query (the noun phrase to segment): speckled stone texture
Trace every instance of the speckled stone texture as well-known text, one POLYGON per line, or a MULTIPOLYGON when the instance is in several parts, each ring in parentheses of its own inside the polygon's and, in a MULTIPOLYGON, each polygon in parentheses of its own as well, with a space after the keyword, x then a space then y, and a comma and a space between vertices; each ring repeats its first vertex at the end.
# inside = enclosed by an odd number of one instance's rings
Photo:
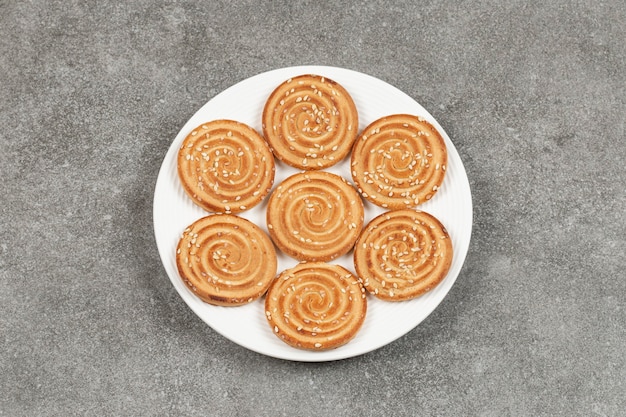
POLYGON ((212 2, 133 0, 124 2, 0 1, 0 416, 134 415, 237 416, 402 416, 427 415, 518 416, 626 416, 626 134, 626 4, 622 1, 537 1, 319 2, 212 2), (189 117, 212 96, 243 79, 273 68, 305 64, 336 65, 370 74, 402 89, 429 110, 450 135, 464 162, 472 188, 474 207, 473 238, 464 268, 447 298, 420 326, 390 345, 365 355, 333 363, 301 364, 264 357, 229 342, 198 319, 177 295, 160 263, 152 228, 152 198, 158 170, 171 141, 189 117))

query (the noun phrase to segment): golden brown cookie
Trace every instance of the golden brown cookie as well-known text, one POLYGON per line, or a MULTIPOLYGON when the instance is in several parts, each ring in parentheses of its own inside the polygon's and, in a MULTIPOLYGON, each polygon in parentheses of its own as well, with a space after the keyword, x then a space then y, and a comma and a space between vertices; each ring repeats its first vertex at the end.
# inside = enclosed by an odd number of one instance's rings
POLYGON ((365 128, 355 143, 351 157, 351 172, 355 184, 364 198, 384 208, 393 209, 411 208, 431 199, 443 183, 447 161, 447 150, 443 137, 432 125, 419 116, 404 114, 397 114, 378 119, 365 128))
POLYGON ((384 213, 375 218, 366 226, 355 247, 354 258, 356 273, 361 278, 366 289, 379 298, 390 301, 401 301, 415 298, 436 287, 445 277, 451 265, 453 254, 452 242, 446 230, 439 220, 426 212, 406 209, 384 213))
POLYGON ((245 124, 230 120, 215 120, 203 124, 192 130, 184 140, 178 154, 178 174, 184 190, 196 204, 211 212, 236 213, 249 209, 258 204, 269 192, 273 184, 275 169, 273 156, 263 138, 252 128, 245 124))
POLYGON ((284 180, 272 193, 269 199, 266 215, 269 234, 276 245, 283 252, 296 259, 310 261, 328 261, 345 254, 352 249, 362 229, 364 214, 364 209, 362 201, 355 189, 343 177, 323 171, 310 171, 293 175, 284 180))
POLYGON ((303 170, 312 170, 323 169, 338 163, 349 153, 358 133, 358 115, 356 107, 350 95, 341 85, 334 81, 319 75, 302 75, 289 79, 278 86, 269 97, 264 107, 262 121, 264 135, 276 157, 290 165, 303 170))
POLYGON ((274 247, 268 236, 258 227, 249 221, 234 215, 222 214, 214 214, 199 219, 185 230, 177 246, 176 261, 179 274, 186 285, 200 298, 207 303, 226 306, 234 306, 248 303, 262 296, 266 291, 277 271, 277 259, 274 247))
POLYGON ((362 286, 354 275, 341 266, 322 263, 301 263, 296 266, 280 274, 272 284, 265 299, 265 307, 266 317, 275 335, 291 346, 302 349, 325 350, 339 347, 354 338, 364 321, 367 309, 367 300, 362 286))

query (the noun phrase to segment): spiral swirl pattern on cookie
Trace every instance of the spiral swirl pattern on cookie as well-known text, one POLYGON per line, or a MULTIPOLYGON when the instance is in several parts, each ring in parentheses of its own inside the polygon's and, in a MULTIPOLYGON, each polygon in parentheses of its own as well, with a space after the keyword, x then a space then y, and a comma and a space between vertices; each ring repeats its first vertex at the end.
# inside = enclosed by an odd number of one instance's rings
POLYGON ((358 133, 358 115, 356 107, 350 95, 341 85, 330 79, 316 75, 302 75, 285 81, 274 90, 266 102, 263 113, 263 133, 276 157, 290 165, 303 170, 315 170, 329 167, 339 162, 349 153, 358 133))
POLYGON ((252 128, 242 123, 229 120, 215 120, 198 126, 185 138, 178 154, 178 174, 184 189, 194 202, 208 211, 228 213, 236 213, 244 211, 258 204, 269 192, 273 183, 275 171, 274 159, 269 148, 261 136, 252 128))
POLYGON ((414 207, 432 198, 443 182, 447 163, 447 151, 443 137, 432 125, 420 117, 406 114, 397 114, 378 119, 365 128, 355 143, 351 158, 351 170, 353 179, 363 197, 384 208, 397 209, 414 207))
POLYGON ((384 213, 375 218, 367 225, 355 246, 354 257, 356 273, 363 280, 363 284, 368 291, 379 298, 390 301, 400 301, 414 298, 431 290, 444 279, 451 265, 453 254, 451 239, 440 221, 426 212, 406 209, 384 213))
POLYGON ((267 226, 272 239, 279 249, 293 258, 309 261, 328 261, 345 254, 352 249, 362 229, 364 213, 363 203, 355 189, 340 176, 322 171, 311 171, 293 175, 284 180, 271 194, 267 208, 267 226))
POLYGON ((275 335, 285 342, 294 347, 303 349, 322 350, 335 348, 344 344, 353 338, 361 327, 365 318, 367 307, 367 300, 362 286, 354 275, 341 266, 322 263, 300 263, 295 267, 281 273, 271 285, 265 300, 266 317, 275 335))
POLYGON ((230 306, 245 304, 257 299, 265 293, 277 271, 277 260, 275 250, 269 237, 258 227, 249 221, 234 215, 220 214, 213 214, 197 220, 184 231, 177 247, 176 260, 179 274, 186 285, 200 298, 210 304, 230 306))

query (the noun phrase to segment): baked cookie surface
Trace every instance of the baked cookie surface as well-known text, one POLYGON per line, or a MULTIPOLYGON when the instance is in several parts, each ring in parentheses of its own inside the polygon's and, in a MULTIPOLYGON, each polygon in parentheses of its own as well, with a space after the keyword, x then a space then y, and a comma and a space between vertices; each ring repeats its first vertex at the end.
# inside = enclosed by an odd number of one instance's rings
POLYGON ((192 130, 184 140, 178 153, 177 166, 179 178, 184 190, 193 201, 207 211, 223 213, 236 213, 244 211, 260 203, 269 192, 273 184, 275 172, 275 165, 272 153, 260 134, 246 124, 230 120, 214 120, 203 124, 192 130))
POLYGON ((260 228, 249 221, 234 215, 222 214, 213 214, 197 220, 184 231, 176 249, 176 263, 179 274, 184 283, 201 299, 210 304, 229 306, 242 305, 256 300, 265 293, 277 271, 277 259, 274 247, 270 239, 260 228))
POLYGON ((265 299, 265 312, 267 320, 274 334, 286 343, 299 349, 322 350, 332 349, 342 345, 353 339, 363 324, 367 309, 367 299, 363 288, 356 277, 343 267, 319 262, 309 263, 304 262, 281 273, 271 285, 265 299))
POLYGON ((364 287, 376 297, 389 301, 402 301, 415 298, 435 288, 445 277, 452 263, 453 251, 451 240, 445 228, 437 218, 427 212, 405 209, 384 213, 374 218, 364 229, 355 246, 354 259, 356 273, 362 279, 364 287))
POLYGON ((353 100, 347 91, 337 82, 319 75, 301 75, 289 79, 278 86, 270 95, 264 107, 262 118, 263 133, 276 157, 287 164, 303 170, 315 170, 327 168, 341 161, 350 151, 358 133, 358 113, 353 100))
POLYGON ((351 156, 351 172, 354 182, 362 196, 375 204, 388 209, 398 209, 414 207, 432 198, 443 183, 447 161, 447 151, 443 136, 429 123, 420 117, 406 114, 395 114, 378 119, 363 130, 356 141, 351 156))
POLYGON ((277 186, 270 196, 267 207, 266 217, 269 234, 276 245, 281 251, 298 260, 313 261, 329 261, 347 253, 352 249, 362 229, 364 216, 363 202, 354 188, 343 177, 324 171, 309 171, 290 176, 277 186))

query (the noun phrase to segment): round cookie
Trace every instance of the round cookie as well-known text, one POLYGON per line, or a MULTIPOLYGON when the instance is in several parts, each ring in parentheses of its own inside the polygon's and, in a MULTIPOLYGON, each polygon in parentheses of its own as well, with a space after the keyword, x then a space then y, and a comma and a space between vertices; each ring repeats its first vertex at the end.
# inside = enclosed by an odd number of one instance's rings
POLYGON ((273 156, 269 148, 261 136, 252 128, 245 124, 230 120, 215 120, 203 124, 192 130, 184 140, 178 154, 178 174, 184 190, 195 203, 210 212, 237 213, 251 208, 259 203, 269 192, 274 182, 275 166, 273 156))
POLYGON ((260 228, 249 221, 234 215, 222 214, 214 214, 199 219, 189 226, 183 233, 176 250, 176 261, 179 274, 184 283, 202 300, 211 304, 226 306, 234 306, 248 303, 257 299, 265 293, 277 271, 277 259, 274 247, 270 239, 260 228))
POLYGON ((378 119, 365 128, 355 143, 351 157, 351 171, 354 182, 362 196, 375 204, 387 209, 398 209, 414 207, 432 198, 443 182, 447 163, 447 150, 443 137, 432 125, 419 116, 404 114, 395 114, 378 119))
POLYGON ((363 288, 356 277, 342 266, 323 263, 301 263, 281 273, 271 285, 265 299, 265 311, 267 320, 275 335, 291 346, 302 349, 325 350, 339 347, 354 338, 364 321, 367 309, 367 300, 363 288))
POLYGON ((329 261, 347 253, 352 249, 362 229, 364 216, 364 209, 362 201, 355 189, 343 177, 323 171, 310 171, 293 175, 284 180, 270 195, 266 215, 268 231, 273 241, 280 250, 295 259, 307 261, 329 261))
POLYGON ((275 156, 287 164, 303 170, 315 170, 327 168, 341 161, 350 151, 358 133, 358 115, 356 107, 350 95, 341 85, 334 81, 319 75, 301 75, 285 81, 272 92, 265 104, 262 117, 263 133, 275 156))
POLYGON ((357 275, 361 278, 364 286, 369 292, 381 299, 389 301, 401 301, 415 298, 435 288, 445 277, 452 263, 453 251, 451 239, 440 221, 427 212, 405 209, 383 213, 372 220, 364 229, 355 246, 354 255, 354 262, 357 275))

